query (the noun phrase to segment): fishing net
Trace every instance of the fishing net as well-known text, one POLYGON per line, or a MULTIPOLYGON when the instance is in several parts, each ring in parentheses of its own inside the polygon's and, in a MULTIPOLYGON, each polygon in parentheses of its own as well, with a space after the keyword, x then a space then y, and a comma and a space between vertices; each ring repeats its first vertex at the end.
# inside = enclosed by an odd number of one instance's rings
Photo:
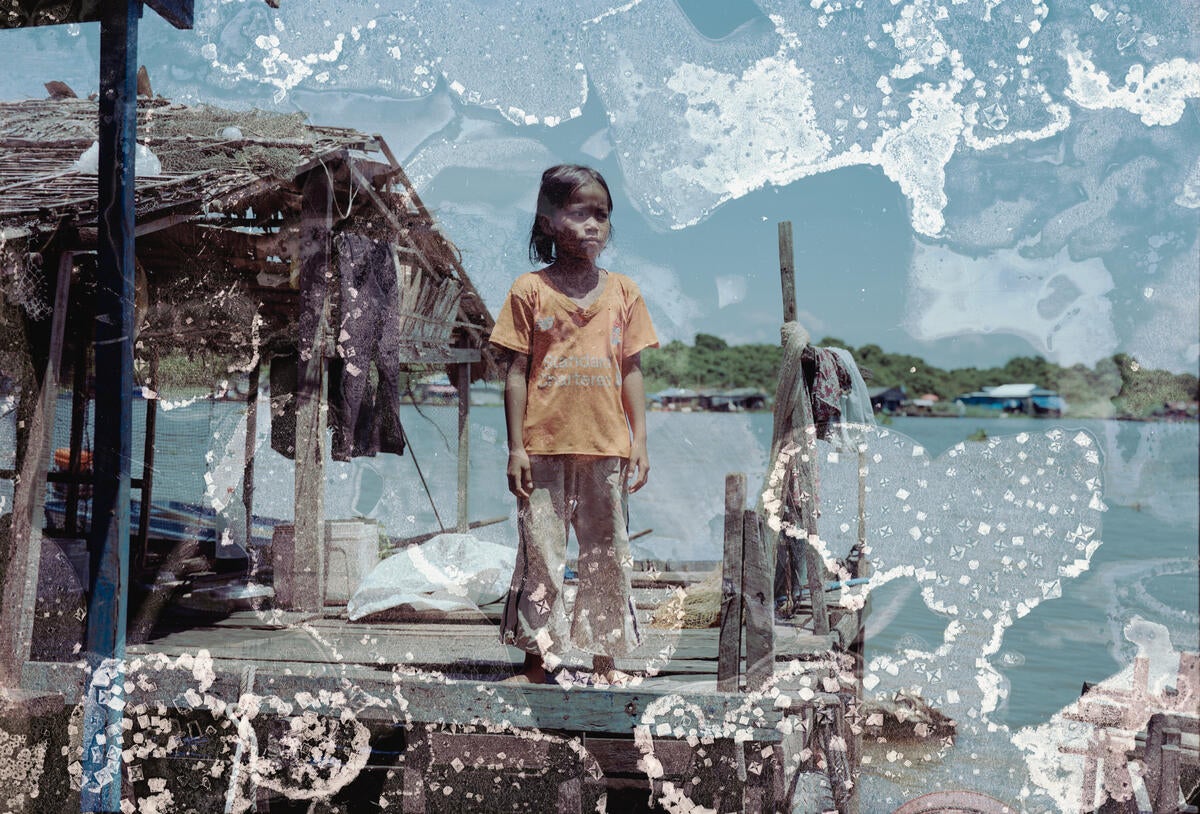
POLYGON ((37 321, 47 318, 51 313, 41 255, 18 248, 11 243, 0 245, 0 294, 10 303, 23 309, 30 319, 37 321))

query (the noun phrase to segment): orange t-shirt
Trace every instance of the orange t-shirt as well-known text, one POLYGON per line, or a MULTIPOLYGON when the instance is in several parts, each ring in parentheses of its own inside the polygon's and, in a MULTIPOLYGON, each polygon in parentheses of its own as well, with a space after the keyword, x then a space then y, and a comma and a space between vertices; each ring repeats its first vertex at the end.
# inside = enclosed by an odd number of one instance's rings
POLYGON ((658 343, 647 308, 634 281, 623 275, 607 272, 598 298, 585 309, 548 283, 541 272, 529 272, 516 279, 498 317, 490 340, 497 345, 529 355, 527 402, 523 425, 525 450, 531 454, 572 454, 628 457, 631 449, 630 433, 621 398, 621 364, 624 359, 658 343))

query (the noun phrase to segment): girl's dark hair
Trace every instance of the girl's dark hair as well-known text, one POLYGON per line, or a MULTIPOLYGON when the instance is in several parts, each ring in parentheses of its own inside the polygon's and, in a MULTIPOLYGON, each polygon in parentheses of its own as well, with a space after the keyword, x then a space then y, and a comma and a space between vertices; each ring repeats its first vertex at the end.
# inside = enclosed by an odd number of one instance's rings
POLYGON ((572 194, 583 185, 593 182, 598 183, 604 190, 608 200, 608 206, 610 214, 613 207, 612 195, 602 175, 594 169, 582 165, 564 164, 549 168, 543 173, 537 201, 537 207, 529 241, 529 255, 531 262, 553 263, 556 258, 554 236, 543 227, 543 217, 550 218, 566 205, 572 194))

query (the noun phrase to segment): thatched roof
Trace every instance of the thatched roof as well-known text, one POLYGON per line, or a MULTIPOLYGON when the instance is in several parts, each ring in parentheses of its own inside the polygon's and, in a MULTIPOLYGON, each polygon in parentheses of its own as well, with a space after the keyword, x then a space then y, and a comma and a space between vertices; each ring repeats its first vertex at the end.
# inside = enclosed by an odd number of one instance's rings
MULTIPOLYGON (((274 114, 258 111, 238 112, 209 107, 191 107, 141 98, 138 109, 138 140, 161 162, 162 172, 156 176, 140 176, 137 185, 137 212, 139 224, 178 212, 233 211, 259 194, 287 184, 323 159, 331 159, 345 151, 381 155, 381 139, 347 129, 309 126, 300 114, 274 114)), ((76 163, 97 137, 98 108, 94 100, 60 99, 0 103, 0 225, 12 231, 55 225, 62 217, 80 225, 95 221, 96 175, 78 172, 76 163)))
MULTIPOLYGON (((262 303, 281 329, 296 316, 296 249, 303 178, 311 171, 326 172, 334 192, 334 227, 386 238, 430 281, 449 280, 462 291, 454 323, 455 342, 481 347, 492 325, 491 316, 461 266, 457 250, 436 225, 381 136, 308 124, 302 115, 192 107, 143 97, 138 100, 138 142, 154 156, 138 160, 139 168, 160 162, 160 173, 136 178, 137 255, 151 288, 151 304, 178 305, 182 299, 207 306, 235 288, 252 310, 262 303)), ((22 274, 32 274, 43 256, 62 250, 89 251, 97 240, 97 175, 79 170, 78 162, 96 139, 98 110, 95 100, 65 98, 0 103, 0 293, 19 304, 37 285, 19 285, 22 274)), ((240 341, 221 320, 245 327, 244 315, 224 304, 212 317, 212 337, 227 343, 240 341)), ((163 323, 151 327, 151 335, 183 337, 189 332, 163 323)), ((192 319, 187 326, 207 325, 210 320, 192 319)))

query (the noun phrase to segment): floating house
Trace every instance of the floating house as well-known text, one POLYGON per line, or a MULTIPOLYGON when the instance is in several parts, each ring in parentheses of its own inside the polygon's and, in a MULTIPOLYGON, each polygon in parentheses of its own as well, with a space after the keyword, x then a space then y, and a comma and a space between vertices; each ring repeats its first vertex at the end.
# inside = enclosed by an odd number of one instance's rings
POLYGON ((702 392, 699 397, 699 405, 701 409, 717 412, 732 412, 764 409, 768 402, 768 395, 756 388, 735 388, 728 390, 702 392))
MULTIPOLYGON (((333 569, 378 540, 357 533, 334 546, 325 505, 326 421, 339 423, 333 446, 352 456, 361 450, 346 383, 367 385, 378 415, 392 410, 392 361, 408 372, 449 365, 459 393, 492 367, 486 344, 492 320, 446 239, 381 137, 307 124, 302 117, 184 107, 147 94, 137 102, 138 131, 161 166, 137 180, 131 268, 137 267, 136 296, 126 297, 138 335, 132 347, 143 395, 156 388, 163 355, 202 349, 226 361, 247 385, 243 498, 247 529, 254 529, 254 439, 260 375, 270 377, 272 446, 294 459, 294 521, 286 534, 273 534, 275 603, 168 630, 155 628, 153 615, 198 577, 187 570, 202 560, 198 538, 163 545, 154 538, 154 396, 145 399, 147 422, 124 455, 143 458, 142 477, 125 479, 115 528, 122 552, 99 544, 80 508, 85 488, 104 489, 99 464, 88 470, 85 439, 97 353, 94 254, 107 235, 98 213, 97 178, 77 164, 96 139, 97 104, 75 98, 0 104, 0 314, 0 365, 19 380, 17 459, 0 477, 15 482, 0 632, 4 688, 35 692, 41 709, 74 707, 125 732, 128 743, 161 743, 164 756, 107 772, 105 812, 127 810, 163 792, 195 810, 241 810, 286 795, 317 799, 322 788, 393 801, 404 811, 438 810, 434 789, 458 787, 462 768, 523 777, 535 765, 557 811, 592 810, 620 788, 654 791, 699 779, 698 793, 717 810, 811 810, 828 799, 841 813, 857 810, 854 773, 862 743, 847 721, 856 693, 841 659, 861 651, 862 614, 825 601, 827 575, 817 554, 805 551, 808 596, 775 629, 771 551, 744 475, 726 479, 721 629, 647 631, 642 649, 618 668, 648 672, 642 684, 626 687, 502 685, 485 679, 509 673, 519 655, 495 636, 502 602, 470 612, 424 613, 352 624, 333 606, 333 569), (67 652, 42 654, 46 619, 65 626, 85 618, 119 635, 114 682, 79 659, 80 629, 49 631, 67 652), (67 563, 45 531, 46 480, 66 486, 62 522, 87 541, 88 563, 67 563), (131 565, 119 588, 153 575, 149 595, 125 617, 97 580, 118 556, 131 565), (86 614, 62 599, 66 569, 89 575, 86 614), (71 442, 52 473, 55 414, 71 406, 71 442), (654 769, 648 770, 639 750, 652 732, 654 769), (237 702, 252 695, 269 700, 251 713, 237 702), (199 761, 220 779, 196 783, 199 761), (199 733, 182 745, 178 730, 199 733), (383 324, 386 336, 362 331, 383 324), (387 314, 363 314, 379 303, 387 314)), ((459 398, 459 531, 465 530, 467 398, 459 398)), ((384 426, 366 427, 367 450, 403 445, 384 426)), ((698 393, 667 393, 666 403, 694 403, 698 393)), ((132 386, 117 388, 121 409, 130 410, 132 386)), ((849 576, 866 577, 855 555, 849 576)))
POLYGON ((906 389, 902 385, 895 387, 883 387, 870 389, 869 394, 873 410, 877 412, 891 413, 898 411, 907 400, 906 389))
POLYGON ((696 391, 691 389, 674 387, 665 389, 652 395, 649 400, 652 408, 676 411, 690 411, 700 408, 700 394, 696 391))
POLYGON ((956 403, 968 407, 976 407, 1008 413, 1031 415, 1061 416, 1068 409, 1065 400, 1056 392, 1033 384, 1023 383, 1000 385, 961 395, 956 399, 956 403))

